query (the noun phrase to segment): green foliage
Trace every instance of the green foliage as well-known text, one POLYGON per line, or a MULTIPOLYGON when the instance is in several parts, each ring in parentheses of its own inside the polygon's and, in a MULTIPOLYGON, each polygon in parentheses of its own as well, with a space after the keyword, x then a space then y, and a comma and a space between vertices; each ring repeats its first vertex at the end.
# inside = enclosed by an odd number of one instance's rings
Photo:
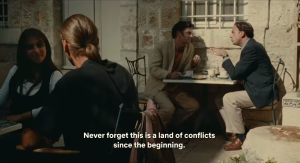
MULTIPOLYGON (((222 163, 249 163, 249 160, 248 162, 243 154, 241 155, 235 155, 231 157, 230 158, 229 160, 225 159, 224 158, 222 163)), ((265 162, 262 160, 264 159, 261 159, 261 163, 276 163, 278 162, 276 161, 275 158, 270 159, 269 157, 268 160, 265 162)), ((300 161, 297 162, 300 163, 300 161)))

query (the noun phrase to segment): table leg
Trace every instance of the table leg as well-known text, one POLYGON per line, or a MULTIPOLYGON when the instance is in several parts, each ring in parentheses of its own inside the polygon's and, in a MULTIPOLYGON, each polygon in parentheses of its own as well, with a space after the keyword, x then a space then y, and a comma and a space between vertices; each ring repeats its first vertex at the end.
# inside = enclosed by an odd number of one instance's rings
MULTIPOLYGON (((202 106, 197 113, 195 122, 194 127, 194 132, 199 132, 199 129, 203 127, 205 125, 205 121, 206 122, 213 125, 217 131, 222 131, 222 128, 220 123, 219 123, 218 119, 214 113, 213 114, 213 110, 210 110, 208 103, 209 98, 208 97, 208 85, 204 84, 202 93, 203 91, 202 99, 203 99, 201 103, 202 106)), ((222 134, 227 140, 226 134, 222 132, 222 134)))

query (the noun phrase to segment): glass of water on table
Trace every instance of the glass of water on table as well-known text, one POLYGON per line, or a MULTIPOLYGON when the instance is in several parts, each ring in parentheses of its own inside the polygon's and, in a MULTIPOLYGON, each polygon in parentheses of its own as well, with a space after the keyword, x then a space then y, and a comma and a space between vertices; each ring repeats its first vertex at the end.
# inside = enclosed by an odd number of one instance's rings
POLYGON ((207 71, 210 78, 214 78, 215 76, 215 69, 208 69, 207 71))

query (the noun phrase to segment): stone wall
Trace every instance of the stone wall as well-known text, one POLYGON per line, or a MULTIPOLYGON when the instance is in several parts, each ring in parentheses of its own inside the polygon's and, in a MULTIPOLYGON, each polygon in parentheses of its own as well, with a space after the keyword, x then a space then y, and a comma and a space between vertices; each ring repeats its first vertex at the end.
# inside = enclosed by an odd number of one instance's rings
MULTIPOLYGON (((121 61, 117 63, 119 63, 128 69, 129 68, 127 62, 125 58, 129 60, 135 60, 137 57, 137 0, 128 0, 124 1, 121 1, 121 9, 120 14, 121 28, 120 26, 121 33, 120 54, 121 61)), ((134 77, 136 83, 136 77, 134 77)))
POLYGON ((16 57, 17 45, 13 44, 7 44, 3 45, 0 45, 0 86, 1 84, 1 87, 4 82, 8 73, 11 68, 16 62, 16 57))
MULTIPOLYGON (((146 61, 147 77, 149 74, 148 65, 154 48, 156 44, 160 41, 172 39, 171 32, 172 26, 180 20, 181 12, 181 5, 180 1, 176 0, 138 0, 138 38, 139 42, 138 49, 138 57, 146 56, 146 61)), ((141 86, 139 89, 144 91, 144 78, 139 80, 141 86)), ((143 68, 143 63, 139 63, 140 68, 143 68)))
POLYGON ((41 30, 45 34, 49 41, 52 48, 52 58, 56 66, 61 68, 63 59, 62 57, 61 44, 58 34, 58 30, 61 25, 62 21, 62 6, 61 0, 8 0, 8 29, 0 29, 2 32, 7 31, 10 33, 7 35, 0 35, 4 36, 0 42, 0 84, 1 86, 6 77, 9 70, 15 63, 16 54, 17 50, 17 45, 19 37, 22 31, 28 28, 36 28, 41 30))

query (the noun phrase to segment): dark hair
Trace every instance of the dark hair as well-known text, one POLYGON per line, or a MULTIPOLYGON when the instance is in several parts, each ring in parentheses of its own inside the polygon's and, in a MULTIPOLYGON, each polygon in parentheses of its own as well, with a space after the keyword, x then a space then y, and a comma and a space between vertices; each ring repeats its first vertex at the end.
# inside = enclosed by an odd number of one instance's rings
POLYGON ((74 53, 75 56, 85 56, 89 59, 99 63, 101 63, 102 60, 99 53, 99 48, 97 44, 98 38, 98 32, 97 28, 93 22, 89 18, 84 15, 80 14, 75 14, 66 19, 62 26, 60 30, 61 38, 63 39, 75 50, 74 53))
POLYGON ((239 21, 241 22, 235 22, 235 24, 234 24, 239 30, 240 31, 244 31, 246 36, 250 38, 253 38, 254 36, 254 30, 251 24, 244 21, 239 21))
POLYGON ((180 31, 183 35, 183 31, 187 28, 194 28, 194 25, 189 21, 180 21, 174 25, 172 29, 172 38, 176 38, 177 34, 177 31, 180 31))
POLYGON ((17 61, 18 71, 21 72, 17 74, 18 81, 21 82, 25 79, 26 79, 30 78, 33 73, 38 73, 42 78, 50 74, 58 69, 54 64, 51 58, 51 48, 49 42, 44 33, 43 33, 39 30, 34 28, 30 28, 25 30, 24 30, 21 35, 18 42, 17 57, 17 61), (39 64, 34 63, 31 59, 28 58, 26 54, 27 46, 27 42, 29 38, 30 38, 33 37, 44 43, 46 50, 46 55, 43 61, 39 64))

